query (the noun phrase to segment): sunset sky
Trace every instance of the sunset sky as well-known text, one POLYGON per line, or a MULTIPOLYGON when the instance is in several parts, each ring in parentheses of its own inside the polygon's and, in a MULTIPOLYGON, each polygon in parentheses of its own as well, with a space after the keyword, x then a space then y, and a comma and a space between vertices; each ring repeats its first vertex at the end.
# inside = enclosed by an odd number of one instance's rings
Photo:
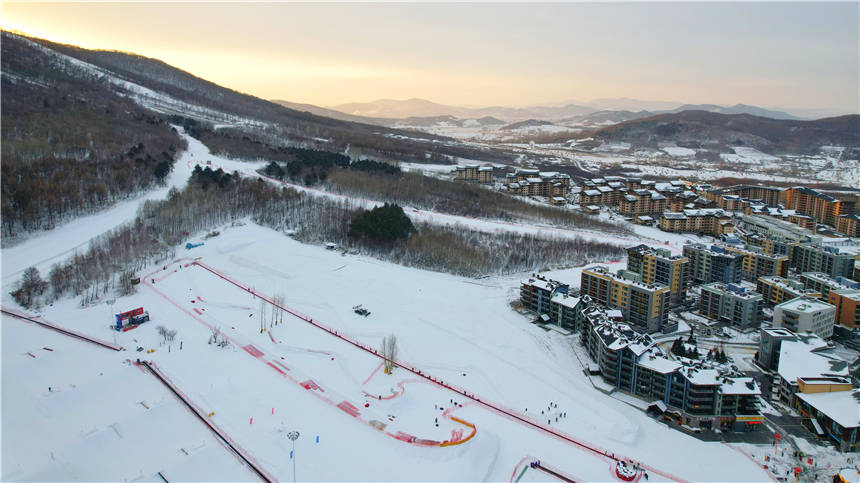
POLYGON ((348 102, 419 97, 442 103, 468 106, 541 104, 618 97, 698 103, 745 104, 787 108, 829 108, 851 112, 860 111, 860 3, 624 3, 482 4, 436 3, 429 4, 147 3, 22 3, 2 1, 2 26, 48 39, 93 48, 130 51, 161 60, 219 84, 265 98, 275 98, 327 106, 348 102))

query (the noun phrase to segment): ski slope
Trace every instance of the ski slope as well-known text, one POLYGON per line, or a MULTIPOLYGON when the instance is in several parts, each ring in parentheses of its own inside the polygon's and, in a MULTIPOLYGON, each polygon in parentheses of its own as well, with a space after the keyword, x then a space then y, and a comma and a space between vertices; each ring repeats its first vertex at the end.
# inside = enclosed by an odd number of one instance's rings
MULTIPOLYGON (((118 345, 155 349, 155 353, 119 353, 153 360, 194 402, 277 479, 290 479, 292 469, 285 432, 298 429, 296 468, 298 479, 313 480, 443 481, 510 480, 526 458, 534 458, 578 480, 605 481, 614 479, 614 460, 565 441, 399 368, 389 376, 380 371, 378 357, 287 313, 282 323, 260 332, 260 298, 191 263, 190 258, 155 271, 137 294, 118 299, 114 308, 121 310, 144 305, 154 320, 124 334, 109 331, 110 309, 104 305, 79 310, 76 300, 64 300, 44 309, 44 318, 105 340, 116 335, 118 345), (219 327, 233 342, 228 349, 207 344, 212 327, 219 327), (475 426, 474 436, 461 444, 445 446, 410 443, 406 435, 435 443, 465 439, 473 431, 453 417, 475 426), (179 331, 174 343, 162 346, 155 329, 160 323, 179 331), (382 431, 372 421, 386 424, 382 431)), ((285 295, 285 305, 368 347, 378 347, 382 337, 393 333, 398 337, 401 361, 483 400, 498 403, 535 422, 617 456, 648 464, 652 480, 759 481, 769 478, 756 464, 724 445, 701 442, 653 421, 636 409, 596 391, 586 379, 570 347, 573 339, 537 328, 508 307, 518 290, 517 278, 493 278, 479 281, 414 269, 300 244, 281 234, 249 223, 242 227, 220 228, 221 235, 186 253, 260 293, 285 295), (366 319, 351 312, 360 303, 373 312, 366 319), (702 465, 702 461, 721 461, 720 466, 702 465)), ((11 441, 36 440, 46 449, 33 458, 45 463, 55 441, 22 425, 3 426, 4 452, 11 441)), ((5 391, 24 419, 39 416, 31 394, 5 391)), ((101 447, 80 434, 68 436, 84 452, 96 455, 101 447)), ((24 336, 6 330, 13 325, 4 318, 3 341, 17 347, 24 336)), ((109 467, 103 479, 127 479, 128 469, 109 467)), ((65 361, 71 374, 89 370, 71 356, 65 361)), ((11 479, 31 479, 39 473, 23 466, 11 479)), ((186 411, 186 424, 205 435, 205 429, 186 411)), ((210 459, 237 461, 229 453, 209 455, 210 459)), ((127 372, 143 377, 141 370, 114 362, 127 372)), ((143 470, 143 478, 156 478, 152 465, 143 470)), ((247 481, 255 476, 247 473, 227 478, 247 481)), ((38 360, 21 353, 13 355, 23 361, 38 360)), ((163 393, 164 389, 154 384, 147 391, 163 393)), ((538 473, 527 469, 527 482, 538 473)), ((170 472, 182 464, 164 465, 170 472)), ((179 459, 188 465, 207 464, 179 459)), ((94 426, 108 428, 110 420, 94 426)))

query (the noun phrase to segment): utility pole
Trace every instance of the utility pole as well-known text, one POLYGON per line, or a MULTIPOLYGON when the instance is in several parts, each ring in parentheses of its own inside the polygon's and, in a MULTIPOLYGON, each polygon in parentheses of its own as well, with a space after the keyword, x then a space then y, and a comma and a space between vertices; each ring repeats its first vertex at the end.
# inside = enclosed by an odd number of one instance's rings
POLYGON ((291 458, 293 461, 293 483, 297 482, 296 481, 295 464, 296 457, 295 448, 295 441, 299 438, 300 434, 298 431, 292 431, 287 434, 288 439, 292 440, 292 445, 291 458))

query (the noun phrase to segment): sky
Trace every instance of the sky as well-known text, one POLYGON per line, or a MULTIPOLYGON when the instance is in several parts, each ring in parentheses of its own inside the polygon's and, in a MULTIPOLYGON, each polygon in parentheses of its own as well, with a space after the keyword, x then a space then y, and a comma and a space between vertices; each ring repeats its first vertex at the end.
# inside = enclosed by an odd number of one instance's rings
POLYGON ((683 2, 503 4, 423 3, 312 3, 39 3, 2 1, 1 26, 51 40, 92 48, 128 51, 155 58, 222 85, 261 97, 326 106, 380 99, 424 98, 441 103, 468 106, 555 104, 616 97, 730 105, 742 103, 767 107, 832 109, 860 113, 860 2, 826 3, 717 3, 683 2))

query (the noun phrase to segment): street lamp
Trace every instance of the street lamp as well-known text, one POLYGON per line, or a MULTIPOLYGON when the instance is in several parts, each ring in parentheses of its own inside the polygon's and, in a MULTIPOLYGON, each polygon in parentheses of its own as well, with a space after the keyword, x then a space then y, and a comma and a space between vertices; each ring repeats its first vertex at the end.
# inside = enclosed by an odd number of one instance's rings
POLYGON ((293 482, 296 483, 295 464, 296 457, 295 450, 295 441, 299 438, 300 434, 298 431, 292 431, 287 434, 288 439, 292 440, 292 449, 291 454, 293 462, 293 482))

